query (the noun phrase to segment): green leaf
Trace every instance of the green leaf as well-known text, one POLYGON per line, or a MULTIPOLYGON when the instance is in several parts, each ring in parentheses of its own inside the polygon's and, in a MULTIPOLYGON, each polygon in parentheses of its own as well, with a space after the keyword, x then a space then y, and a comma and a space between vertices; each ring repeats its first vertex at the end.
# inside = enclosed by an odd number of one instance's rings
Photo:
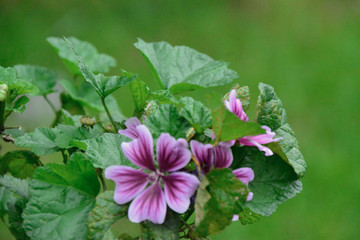
POLYGON ((149 89, 144 82, 138 79, 136 79, 128 86, 130 86, 130 90, 134 101, 135 107, 135 111, 141 113, 145 107, 148 99, 150 95, 150 91, 149 89))
POLYGON ((255 147, 233 147, 234 160, 233 163, 232 168, 244 167, 248 167, 252 168, 255 174, 255 178, 249 185, 250 190, 254 193, 253 199, 245 205, 253 212, 266 216, 271 215, 276 209, 278 205, 293 197, 302 190, 302 185, 292 167, 281 159, 277 154, 267 157, 255 147))
POLYGON ((13 68, 7 67, 9 68, 4 68, 0 66, 0 84, 7 84, 10 92, 11 97, 11 101, 12 101, 19 95, 30 93, 38 92, 38 88, 30 82, 21 80, 17 78, 17 74, 15 69, 13 68))
POLYGON ((53 92, 53 88, 56 84, 57 74, 52 71, 46 68, 37 66, 27 65, 16 65, 14 67, 17 72, 17 75, 19 79, 30 82, 38 88, 38 92, 32 94, 37 95, 45 95, 53 92))
MULTIPOLYGON (((81 41, 74 37, 68 37, 67 39, 73 46, 77 52, 91 72, 98 73, 105 73, 109 71, 110 67, 114 67, 116 64, 115 58, 105 54, 99 54, 97 50, 94 46, 87 42, 81 41)), ((78 61, 76 56, 72 50, 68 47, 64 39, 55 37, 50 37, 46 39, 54 48, 62 59, 71 72, 75 75, 80 75, 81 73, 78 67, 78 61)))
POLYGON ((234 114, 229 111, 223 106, 222 106, 217 109, 212 111, 213 130, 216 137, 217 141, 228 141, 246 136, 250 136, 255 135, 264 134, 265 132, 258 123, 252 122, 246 122, 241 120, 234 114))
POLYGON ((183 106, 179 112, 180 116, 184 117, 195 129, 198 133, 201 133, 206 129, 212 126, 212 120, 211 111, 202 104, 201 102, 197 101, 190 97, 184 97, 180 99, 180 102, 183 106))
POLYGON ((59 130, 58 131, 55 141, 58 147, 63 148, 61 149, 66 149, 74 147, 77 147, 83 150, 86 150, 86 147, 85 140, 99 137, 104 131, 100 125, 96 125, 92 127, 80 126, 79 127, 68 125, 62 125, 60 124, 55 128, 59 130))
POLYGON ((30 239, 26 234, 26 233, 23 227, 23 219, 22 215, 23 211, 26 207, 27 199, 23 198, 20 198, 13 202, 8 203, 8 217, 9 225, 10 223, 9 229, 14 237, 17 239, 26 240, 30 239))
POLYGON ((67 163, 67 165, 63 165, 52 163, 48 164, 44 167, 39 167, 35 172, 33 179, 40 180, 49 183, 57 185, 66 186, 71 186, 71 187, 87 194, 95 197, 99 192, 100 186, 95 170, 90 163, 90 162, 85 159, 85 157, 81 158, 77 156, 79 154, 76 154, 76 160, 72 160, 67 163))
POLYGON ((96 199, 96 203, 94 209, 90 212, 89 217, 87 222, 88 226, 89 232, 88 238, 95 240, 102 240, 107 233, 111 226, 118 220, 126 216, 127 215, 128 205, 119 205, 115 203, 113 199, 114 193, 113 191, 106 191, 106 192, 99 194, 96 199))
POLYGON ((133 166, 133 164, 126 158, 121 149, 121 143, 129 141, 129 139, 119 134, 108 133, 104 133, 104 134, 97 138, 87 140, 85 143, 87 144, 86 155, 88 156, 89 160, 96 168, 100 168, 104 169, 112 165, 120 165, 133 166))
POLYGON ((269 145, 270 148, 292 166, 298 176, 302 177, 305 175, 307 166, 303 156, 299 149, 299 145, 294 132, 291 128, 287 121, 286 112, 282 105, 281 101, 276 94, 273 87, 262 83, 260 83, 259 86, 260 94, 258 99, 257 108, 257 122, 260 124, 265 125, 271 128, 276 133, 276 137, 281 137, 282 139, 277 143, 273 143, 269 145))
POLYGON ((144 123, 149 129, 155 138, 159 137, 161 133, 168 133, 176 138, 186 138, 186 134, 190 127, 190 126, 186 119, 180 116, 175 106, 171 104, 162 105, 153 113, 147 118, 144 123))
MULTIPOLYGON (((97 112, 104 112, 104 108, 99 97, 96 92, 88 82, 83 82, 80 86, 76 86, 71 82, 67 80, 59 81, 66 91, 74 100, 78 101, 81 105, 89 108, 97 112)), ((124 117, 120 111, 118 105, 116 101, 112 96, 108 96, 105 100, 105 102, 113 116, 116 121, 120 121, 124 119, 124 117)))
POLYGON ((232 222, 233 215, 238 211, 238 206, 245 203, 248 192, 247 187, 240 181, 236 178, 230 169, 212 169, 208 175, 202 179, 197 193, 195 205, 195 228, 194 233, 196 237, 204 237, 221 231, 232 222))
POLYGON ((14 192, 22 197, 27 198, 25 199, 29 198, 28 182, 25 180, 19 179, 9 175, 5 175, 2 177, 0 177, 0 186, 2 186, 6 188, 10 191, 14 192))
POLYGON ((223 85, 231 82, 238 77, 237 73, 227 68, 228 63, 221 61, 216 61, 204 54, 198 52, 186 46, 177 46, 173 47, 169 43, 163 42, 148 43, 138 38, 138 42, 133 45, 140 51, 150 66, 161 87, 169 90, 173 93, 181 92, 195 89, 203 87, 210 87, 223 85))
POLYGON ((261 216, 260 214, 255 213, 249 209, 247 208, 246 207, 243 211, 238 214, 239 217, 239 221, 244 225, 248 224, 252 224, 260 220, 261 216))
POLYGON ((29 98, 26 96, 24 95, 20 97, 13 102, 12 107, 11 104, 6 106, 6 111, 14 111, 19 113, 23 113, 26 109, 25 105, 29 102, 29 98))
POLYGON ((77 126, 77 127, 81 126, 80 117, 81 119, 82 115, 72 115, 67 111, 65 109, 61 109, 62 119, 62 123, 65 125, 77 126))
POLYGON ((89 162, 83 158, 78 157, 70 161, 67 165, 53 164, 49 164, 44 167, 40 167, 35 171, 33 179, 30 182, 30 198, 23 213, 24 222, 23 225, 28 236, 32 239, 86 239, 88 230, 86 224, 89 213, 92 210, 95 203, 95 197, 100 189, 100 185, 95 170, 89 162))
POLYGON ((179 237, 179 233, 181 225, 180 218, 178 214, 170 210, 168 210, 165 220, 166 221, 162 224, 154 224, 149 221, 145 221, 141 223, 141 234, 140 239, 155 240, 176 240, 180 239, 179 237))
POLYGON ((15 202, 16 200, 16 198, 11 191, 4 187, 0 187, 0 216, 1 218, 7 214, 8 212, 8 208, 7 204, 10 203, 15 202))
MULTIPOLYGON (((236 89, 236 94, 238 99, 240 99, 242 106, 245 112, 246 111, 247 111, 250 105, 250 94, 248 86, 239 87, 241 86, 238 84, 236 84, 233 89, 236 89)), ((224 97, 224 99, 229 100, 229 91, 224 97)))
POLYGON ((16 151, 12 151, 8 152, 3 156, 1 157, 0 162, 0 174, 2 175, 6 173, 6 172, 10 172, 14 177, 24 179, 28 177, 31 177, 35 168, 39 166, 39 157, 33 153, 29 151, 23 150, 18 150, 16 151))
POLYGON ((56 136, 59 132, 59 130, 55 128, 51 129, 47 128, 36 128, 34 132, 30 133, 26 133, 26 134, 15 139, 15 145, 21 147, 29 148, 36 154, 41 155, 45 155, 53 153, 60 150, 55 141, 56 136))

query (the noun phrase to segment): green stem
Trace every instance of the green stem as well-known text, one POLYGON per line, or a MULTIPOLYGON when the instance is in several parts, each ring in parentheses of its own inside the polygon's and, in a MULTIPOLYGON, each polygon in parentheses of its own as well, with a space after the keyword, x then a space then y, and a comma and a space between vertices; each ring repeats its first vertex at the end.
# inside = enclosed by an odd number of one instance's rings
POLYGON ((49 105, 54 112, 56 116, 57 112, 57 111, 55 107, 52 103, 47 97, 45 94, 43 97, 45 100, 49 105))
POLYGON ((0 130, 1 132, 4 131, 5 118, 4 113, 5 115, 5 101, 1 101, 0 104, 0 130))
POLYGON ((108 117, 116 132, 117 132, 118 129, 117 128, 114 120, 113 119, 112 115, 111 115, 107 106, 105 102, 105 98, 103 97, 101 97, 101 101, 104 108, 108 117))
POLYGON ((67 155, 66 155, 64 150, 61 150, 61 152, 63 159, 64 164, 66 164, 68 159, 67 155))

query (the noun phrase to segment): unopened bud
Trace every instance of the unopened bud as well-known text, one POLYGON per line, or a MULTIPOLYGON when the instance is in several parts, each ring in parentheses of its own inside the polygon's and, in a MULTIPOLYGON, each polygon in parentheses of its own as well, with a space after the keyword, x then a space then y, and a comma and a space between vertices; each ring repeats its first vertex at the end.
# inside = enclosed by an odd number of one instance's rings
POLYGON ((88 116, 82 116, 80 119, 81 124, 86 126, 90 126, 90 127, 95 125, 96 123, 96 119, 92 117, 88 116))
POLYGON ((6 100, 6 98, 8 90, 8 86, 5 84, 0 84, 0 101, 2 102, 6 100))

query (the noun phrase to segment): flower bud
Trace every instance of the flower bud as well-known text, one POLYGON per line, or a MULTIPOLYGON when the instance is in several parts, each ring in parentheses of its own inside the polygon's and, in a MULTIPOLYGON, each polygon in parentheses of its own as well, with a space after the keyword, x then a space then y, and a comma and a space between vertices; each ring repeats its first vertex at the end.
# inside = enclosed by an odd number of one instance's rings
POLYGON ((7 94, 8 90, 8 86, 5 84, 0 84, 0 100, 1 102, 5 101, 7 94))
POLYGON ((96 124, 96 119, 89 116, 82 116, 80 119, 81 124, 83 125, 92 127, 93 126, 96 124))

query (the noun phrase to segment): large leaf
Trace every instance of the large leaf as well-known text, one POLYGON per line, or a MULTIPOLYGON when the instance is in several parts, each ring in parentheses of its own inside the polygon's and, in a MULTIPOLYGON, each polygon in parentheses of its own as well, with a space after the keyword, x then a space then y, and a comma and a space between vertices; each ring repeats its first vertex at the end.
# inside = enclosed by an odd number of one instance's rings
POLYGON ((232 149, 234 154, 233 168, 244 167, 248 167, 252 168, 255 174, 255 178, 249 185, 250 190, 254 193, 253 199, 247 203, 247 207, 254 212, 266 216, 271 215, 276 209, 278 205, 293 197, 302 190, 302 185, 296 174, 291 166, 285 162, 276 154, 269 157, 264 156, 256 147, 236 147, 232 149))
POLYGON ((149 129, 155 138, 159 137, 161 133, 168 133, 176 138, 186 138, 186 134, 190 127, 190 126, 186 119, 180 116, 175 106, 171 104, 162 105, 153 113, 147 118, 144 123, 149 129))
POLYGON ((257 106, 258 110, 257 115, 257 123, 268 126, 276 133, 276 137, 281 137, 282 139, 277 143, 273 143, 269 145, 270 148, 292 166, 297 174, 301 177, 306 173, 306 163, 302 154, 299 149, 299 145, 294 132, 291 128, 287 121, 286 112, 282 105, 281 101, 276 94, 273 87, 262 83, 260 83, 259 86, 260 94, 258 100, 257 106))
POLYGON ((28 236, 32 239, 85 239, 88 231, 86 224, 89 213, 92 209, 95 203, 95 197, 99 190, 100 186, 94 169, 88 161, 79 159, 76 161, 70 161, 67 165, 49 164, 45 167, 38 168, 35 172, 33 179, 30 182, 30 193, 31 197, 23 213, 24 222, 23 225, 28 236))
POLYGON ((35 168, 39 166, 39 157, 33 153, 29 151, 23 150, 19 150, 15 151, 12 151, 8 152, 3 156, 0 159, 0 174, 2 175, 7 172, 9 172, 15 177, 19 178, 24 179, 28 177, 31 177, 35 168))
POLYGON ((49 93, 53 92, 53 88, 56 84, 57 74, 52 71, 46 68, 37 66, 27 65, 16 65, 14 67, 17 72, 17 75, 19 79, 30 82, 38 88, 38 92, 34 93, 34 95, 45 95, 49 93))
POLYGON ((20 196, 27 199, 29 196, 28 182, 25 180, 19 179, 9 175, 4 175, 6 176, 0 177, 0 186, 2 186, 8 189, 9 191, 14 192, 20 196))
POLYGON ((35 154, 41 155, 45 155, 53 153, 60 150, 55 141, 56 136, 59 132, 59 130, 55 128, 50 129, 48 128, 37 128, 34 132, 30 133, 26 133, 26 134, 15 139, 15 145, 22 147, 30 148, 35 154))
POLYGON ((264 134, 265 132, 258 123, 252 122, 246 122, 241 120, 234 114, 229 111, 223 106, 222 106, 212 111, 213 130, 216 137, 217 141, 228 141, 246 136, 250 136, 255 135, 264 134))
MULTIPOLYGON (((73 45, 79 55, 83 60, 86 65, 92 72, 97 73, 105 73, 109 71, 110 67, 113 67, 117 64, 114 58, 108 55, 104 54, 99 54, 97 50, 94 46, 87 42, 81 41, 74 37, 67 37, 68 41, 73 45)), ((74 75, 80 75, 81 73, 78 67, 78 60, 76 56, 72 50, 68 47, 64 39, 55 37, 50 37, 46 40, 53 46, 69 69, 74 75)))
POLYGON ((119 134, 105 133, 99 137, 85 141, 86 145, 87 145, 86 154, 88 156, 89 160, 95 167, 104 169, 112 165, 122 165, 133 166, 133 164, 126 158, 121 149, 121 143, 129 141, 129 139, 119 134))
POLYGON ((141 52, 150 66, 161 87, 168 89, 173 93, 196 89, 203 87, 210 87, 223 85, 231 82, 238 77, 237 73, 227 68, 228 63, 221 61, 216 61, 204 54, 198 52, 186 46, 177 46, 173 47, 169 43, 163 42, 148 43, 138 38, 138 42, 134 44, 141 52))
POLYGON ((180 103, 182 104, 182 107, 179 113, 180 115, 181 116, 188 120, 190 124, 194 127, 197 132, 201 133, 206 129, 210 127, 211 127, 212 121, 211 111, 202 104, 201 102, 197 101, 190 97, 184 97, 180 99, 180 103))
POLYGON ((194 235, 198 237, 204 237, 221 231, 232 222, 233 215, 238 212, 239 206, 245 203, 248 192, 247 187, 240 181, 236 178, 230 169, 213 169, 207 176, 202 179, 196 198, 195 207, 195 227, 194 235))
POLYGON ((87 222, 88 226, 89 232, 88 238, 95 240, 102 240, 107 233, 111 226, 118 220, 126 216, 128 207, 127 205, 119 205, 115 203, 113 199, 114 193, 113 191, 106 191, 106 192, 99 194, 96 199, 96 203, 94 209, 90 212, 89 217, 87 222))

